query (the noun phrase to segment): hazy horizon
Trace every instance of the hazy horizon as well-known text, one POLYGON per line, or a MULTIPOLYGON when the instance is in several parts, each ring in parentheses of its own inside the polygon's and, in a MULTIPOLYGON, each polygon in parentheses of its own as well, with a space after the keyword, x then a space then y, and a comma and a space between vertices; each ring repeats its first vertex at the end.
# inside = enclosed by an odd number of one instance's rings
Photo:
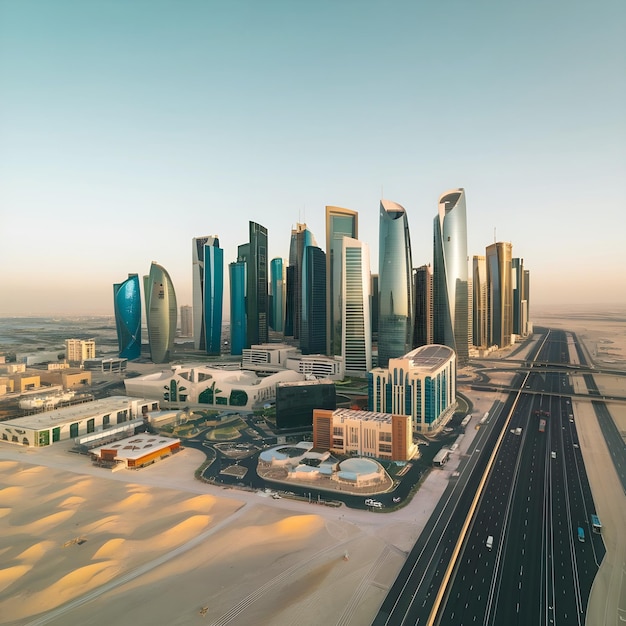
MULTIPOLYGON (((131 273, 146 274, 155 260, 171 275, 179 305, 191 304, 191 240, 196 236, 219 235, 226 265, 236 259, 238 245, 247 241, 249 219, 268 227, 269 258, 288 256, 291 227, 305 221, 325 251, 325 205, 342 206, 359 211, 359 238, 370 245, 372 274, 378 272, 379 200, 384 197, 404 206, 409 221, 414 267, 432 262, 433 223, 440 194, 461 186, 467 191, 468 255, 482 254, 492 241, 509 241, 530 272, 530 318, 537 308, 612 302, 611 307, 626 305, 626 264, 623 260, 623 176, 626 169, 626 4, 613 0, 542 3, 533 1, 519 5, 360 1, 304 3, 268 2, 94 2, 0 1, 0 205, 3 221, 0 230, 0 316, 113 315, 113 286, 131 273)), ((228 315, 228 275, 225 271, 225 310, 228 315)))

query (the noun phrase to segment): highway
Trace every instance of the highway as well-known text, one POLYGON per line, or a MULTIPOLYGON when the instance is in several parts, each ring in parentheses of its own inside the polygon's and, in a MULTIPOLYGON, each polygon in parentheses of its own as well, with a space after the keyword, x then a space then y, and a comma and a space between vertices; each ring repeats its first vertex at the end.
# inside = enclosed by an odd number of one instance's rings
MULTIPOLYGON (((373 624, 481 624, 494 626, 500 624, 583 624, 591 585, 604 555, 602 537, 591 530, 590 516, 595 510, 577 438, 570 397, 572 392, 566 369, 531 367, 525 378, 518 376, 514 382, 522 391, 511 394, 498 418, 484 435, 486 442, 475 444, 474 467, 464 467, 461 476, 470 473, 464 488, 468 493, 450 495, 450 502, 457 498, 454 508, 441 510, 430 531, 437 543, 421 536, 416 546, 422 550, 411 566, 406 563, 373 624), (490 452, 506 423, 505 429, 482 493, 465 533, 463 523, 470 508, 467 503, 476 492, 490 452), (578 526, 584 529, 585 542, 578 539, 578 526), (546 420, 545 432, 540 432, 539 423, 542 418, 546 420), (487 546, 487 537, 493 537, 492 549, 487 546), (447 581, 445 571, 452 572, 447 581)), ((542 362, 567 363, 568 353, 564 331, 549 331, 533 357, 542 362)))

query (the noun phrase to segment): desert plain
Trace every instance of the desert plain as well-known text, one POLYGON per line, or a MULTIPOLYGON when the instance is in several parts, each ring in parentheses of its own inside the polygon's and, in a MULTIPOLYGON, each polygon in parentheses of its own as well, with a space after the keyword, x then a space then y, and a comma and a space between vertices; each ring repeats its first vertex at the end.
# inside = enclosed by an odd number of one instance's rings
MULTIPOLYGON (((201 452, 187 448, 174 456, 141 470, 115 472, 91 466, 87 458, 69 453, 68 443, 35 450, 0 443, 0 624, 7 625, 174 625, 181 624, 311 626, 320 624, 369 625, 469 444, 475 429, 470 427, 459 451, 444 469, 431 472, 412 501, 392 514, 340 508, 335 509, 286 499, 274 500, 264 494, 221 488, 194 480, 194 471, 204 460, 201 452)), ((593 588, 589 606, 587 625, 618 624, 626 615, 626 536, 623 531, 626 516, 626 497, 612 465, 590 403, 582 399, 573 405, 582 451, 608 551, 593 588)), ((575 331, 597 366, 626 370, 626 316, 552 315, 536 319, 534 324, 575 331)), ((605 393, 626 396, 620 377, 597 375, 596 382, 605 393)), ((621 432, 626 434, 626 402, 613 402, 608 407, 621 432)), ((483 393, 474 403, 473 421, 489 409, 498 394, 483 393)))

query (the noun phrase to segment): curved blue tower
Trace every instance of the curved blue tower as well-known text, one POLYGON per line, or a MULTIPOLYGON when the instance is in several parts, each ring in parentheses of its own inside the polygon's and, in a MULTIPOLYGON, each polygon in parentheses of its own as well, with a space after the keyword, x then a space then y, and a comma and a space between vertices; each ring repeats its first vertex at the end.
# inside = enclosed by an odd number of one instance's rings
POLYGON ((130 360, 138 359, 141 354, 141 306, 140 287, 138 274, 129 274, 128 279, 121 283, 113 284, 114 296, 114 309, 120 358, 126 358, 130 360))

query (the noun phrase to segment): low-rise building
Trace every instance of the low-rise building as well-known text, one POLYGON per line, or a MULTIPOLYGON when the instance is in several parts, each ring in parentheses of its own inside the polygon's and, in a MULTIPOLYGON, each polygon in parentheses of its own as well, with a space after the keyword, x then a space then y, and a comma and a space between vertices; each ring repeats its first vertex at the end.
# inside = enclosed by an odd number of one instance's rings
POLYGON ((315 448, 324 449, 337 454, 361 456, 401 461, 413 458, 417 453, 417 447, 413 442, 410 416, 355 410, 341 408, 333 411, 317 409, 313 413, 313 443, 315 448))
POLYGON ((276 425, 279 430, 301 428, 312 428, 313 420, 313 411, 317 408, 332 410, 336 409, 336 392, 334 382, 328 379, 315 379, 302 381, 278 383, 276 389, 276 425))
POLYGON ((158 401, 124 396, 113 396, 111 397, 43 412, 0 422, 0 440, 31 447, 42 447, 58 442, 77 438, 82 435, 106 429, 111 426, 142 418, 151 411, 160 409, 158 401))
POLYGON ((82 364, 87 359, 95 357, 96 351, 96 347, 95 340, 69 339, 65 339, 66 353, 66 360, 71 364, 82 364))
POLYGON ((97 463, 109 464, 113 466, 118 465, 131 469, 137 469, 151 464, 158 460, 165 458, 178 451, 181 443, 179 439, 144 433, 140 433, 124 439, 108 443, 100 447, 92 448, 89 453, 93 460, 97 463))

